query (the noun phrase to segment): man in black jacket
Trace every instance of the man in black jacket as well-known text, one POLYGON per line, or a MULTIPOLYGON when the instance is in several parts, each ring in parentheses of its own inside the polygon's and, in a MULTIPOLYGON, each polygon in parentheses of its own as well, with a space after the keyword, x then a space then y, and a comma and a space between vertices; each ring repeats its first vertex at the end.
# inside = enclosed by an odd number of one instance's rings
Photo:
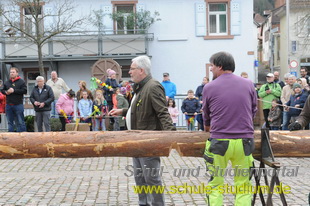
POLYGON ((24 114, 23 97, 27 92, 27 88, 24 80, 19 77, 18 74, 19 70, 15 67, 10 68, 10 79, 4 83, 3 89, 0 91, 4 94, 7 95, 6 102, 6 114, 8 122, 8 131, 10 132, 14 132, 15 128, 14 123, 15 121, 17 132, 25 132, 26 128, 24 120, 24 114))
POLYGON ((52 88, 44 83, 44 77, 40 76, 36 77, 37 84, 32 91, 30 98, 31 103, 34 105, 34 108, 36 112, 36 120, 39 132, 43 132, 43 124, 44 122, 45 131, 48 132, 51 130, 49 120, 50 118, 51 104, 54 100, 54 94, 52 88))

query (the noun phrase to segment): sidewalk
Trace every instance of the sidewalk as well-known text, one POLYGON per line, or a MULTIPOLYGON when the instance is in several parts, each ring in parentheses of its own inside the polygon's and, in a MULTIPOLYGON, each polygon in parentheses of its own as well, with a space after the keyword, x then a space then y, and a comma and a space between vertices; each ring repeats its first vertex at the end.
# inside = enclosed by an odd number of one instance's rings
MULTIPOLYGON (((108 157, 106 158, 91 158, 69 159, 50 158, 46 159, 36 159, 0 160, 0 205, 74 205, 137 205, 137 196, 133 191, 134 181, 134 177, 126 177, 124 173, 131 174, 125 167, 132 164, 131 158, 121 157, 108 157)), ((178 186, 186 184, 190 186, 199 185, 203 183, 207 184, 209 177, 205 176, 205 168, 203 158, 192 158, 184 157, 182 158, 173 150, 169 157, 162 158, 163 174, 163 180, 166 187, 174 185, 178 186), (199 175, 194 172, 194 176, 176 177, 180 168, 192 171, 198 171, 200 165, 199 175)), ((299 166, 297 177, 280 176, 280 180, 283 184, 291 187, 292 194, 286 195, 287 203, 291 206, 308 205, 308 195, 310 191, 310 158, 281 158, 277 159, 284 166, 292 167, 299 166)), ((168 194, 165 196, 167 205, 206 205, 204 199, 205 194, 168 194)), ((225 195, 224 201, 226 205, 233 205, 233 195, 225 195)), ((279 196, 275 196, 274 201, 274 205, 281 205, 279 196)), ((232 177, 228 177, 226 183, 233 185, 232 177)), ((255 205, 261 205, 258 198, 255 205)))

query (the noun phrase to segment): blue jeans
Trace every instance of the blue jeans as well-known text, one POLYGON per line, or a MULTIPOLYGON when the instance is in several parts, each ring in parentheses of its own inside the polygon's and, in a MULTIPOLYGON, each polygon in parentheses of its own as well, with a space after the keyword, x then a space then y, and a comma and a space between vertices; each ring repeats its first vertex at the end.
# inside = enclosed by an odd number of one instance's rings
POLYGON ((290 117, 287 111, 283 111, 283 123, 282 130, 289 130, 288 127, 290 121, 290 117))
POLYGON ((23 104, 15 105, 11 105, 7 104, 6 107, 6 113, 8 124, 8 132, 14 132, 16 125, 16 131, 19 132, 25 132, 26 130, 26 128, 24 118, 24 108, 23 104), (15 121, 15 125, 14 123, 15 121))
POLYGON ((51 118, 58 118, 59 116, 57 112, 56 107, 57 100, 54 100, 51 104, 51 118))
POLYGON ((277 126, 270 126, 270 130, 279 130, 279 127, 277 126))
POLYGON ((204 126, 202 114, 198 114, 196 117, 197 122, 199 123, 199 127, 198 130, 200 130, 204 131, 204 126))
POLYGON ((98 118, 94 118, 93 121, 93 131, 100 131, 100 127, 101 129, 101 131, 106 131, 105 120, 106 119, 101 119, 101 120, 98 118))

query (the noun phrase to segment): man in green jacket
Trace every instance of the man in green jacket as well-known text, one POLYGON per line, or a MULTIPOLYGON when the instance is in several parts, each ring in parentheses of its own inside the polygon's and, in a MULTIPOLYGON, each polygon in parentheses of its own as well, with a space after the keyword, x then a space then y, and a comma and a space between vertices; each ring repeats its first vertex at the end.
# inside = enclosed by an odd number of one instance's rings
MULTIPOLYGON (((153 79, 150 72, 151 64, 149 57, 145 56, 139 56, 133 59, 129 73, 133 82, 135 83, 133 87, 134 91, 134 94, 131 105, 129 109, 114 109, 110 111, 109 115, 117 116, 121 115, 126 117, 126 122, 128 130, 176 130, 174 125, 168 112, 165 93, 163 86, 157 81, 153 79)), ((160 157, 139 157, 137 158, 133 158, 133 171, 139 171, 134 173, 135 180, 137 186, 161 186, 162 184, 160 175, 150 175, 148 171, 160 171, 160 157)), ((152 193, 145 193, 139 194, 139 205, 165 206, 164 198, 164 194, 154 192, 152 193)))
POLYGON ((271 104, 273 99, 279 99, 279 98, 281 95, 281 86, 277 83, 274 82, 274 74, 270 73, 268 73, 266 77, 267 81, 267 83, 263 85, 262 86, 259 91, 258 94, 259 97, 263 99, 263 109, 264 117, 266 124, 266 128, 267 128, 271 127, 269 126, 268 117, 270 109, 272 105, 271 104))

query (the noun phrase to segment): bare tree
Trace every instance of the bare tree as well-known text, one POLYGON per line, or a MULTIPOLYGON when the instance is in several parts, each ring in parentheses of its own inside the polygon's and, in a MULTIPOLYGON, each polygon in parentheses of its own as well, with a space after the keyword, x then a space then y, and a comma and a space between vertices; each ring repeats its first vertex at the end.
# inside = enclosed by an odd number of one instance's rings
POLYGON ((29 41, 33 42, 37 47, 38 53, 38 62, 40 75, 45 76, 43 61, 42 47, 50 39, 56 35, 63 33, 72 32, 80 27, 87 18, 79 15, 75 15, 77 6, 73 0, 6 0, 7 5, 5 3, 1 5, 0 12, 4 19, 4 27, 9 36, 16 39, 21 38, 25 38, 29 41))
POLYGON ((305 0, 301 1, 295 0, 291 0, 290 9, 290 16, 293 12, 295 15, 295 19, 293 19, 292 26, 295 30, 296 39, 299 41, 298 46, 299 44, 299 49, 302 55, 305 56, 309 55, 310 49, 310 2, 305 0))

